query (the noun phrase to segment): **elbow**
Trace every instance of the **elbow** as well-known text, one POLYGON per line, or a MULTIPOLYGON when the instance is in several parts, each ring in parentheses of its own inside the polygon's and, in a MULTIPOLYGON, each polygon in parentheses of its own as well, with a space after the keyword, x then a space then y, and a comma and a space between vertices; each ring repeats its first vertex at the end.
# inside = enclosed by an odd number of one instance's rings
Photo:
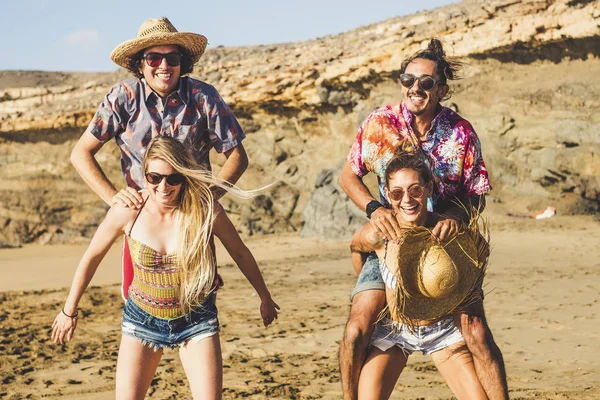
POLYGON ((342 189, 345 193, 348 193, 348 189, 347 184, 348 180, 346 174, 347 174, 346 169, 347 168, 343 168, 338 179, 338 183, 342 189))
POLYGON ((69 160, 70 162, 76 170, 79 170, 78 166, 79 164, 79 160, 81 159, 80 150, 79 150, 77 145, 76 145, 71 152, 69 160))

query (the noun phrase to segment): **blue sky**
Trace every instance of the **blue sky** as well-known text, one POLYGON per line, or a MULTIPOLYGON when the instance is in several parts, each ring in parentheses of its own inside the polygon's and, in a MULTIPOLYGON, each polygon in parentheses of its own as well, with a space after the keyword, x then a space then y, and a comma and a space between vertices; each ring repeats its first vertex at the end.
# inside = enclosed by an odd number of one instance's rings
POLYGON ((419 0, 415 1, 387 0, 370 1, 346 0, 215 0, 211 1, 197 0, 130 1, 126 0, 1 0, 3 21, 0 27, 0 70, 95 71, 111 71, 117 68, 108 57, 112 49, 122 42, 135 37, 140 26, 146 19, 167 16, 179 31, 189 31, 203 34, 209 39, 209 48, 220 45, 229 46, 240 46, 301 41, 339 33, 396 16, 403 15, 452 3, 457 0, 419 0))

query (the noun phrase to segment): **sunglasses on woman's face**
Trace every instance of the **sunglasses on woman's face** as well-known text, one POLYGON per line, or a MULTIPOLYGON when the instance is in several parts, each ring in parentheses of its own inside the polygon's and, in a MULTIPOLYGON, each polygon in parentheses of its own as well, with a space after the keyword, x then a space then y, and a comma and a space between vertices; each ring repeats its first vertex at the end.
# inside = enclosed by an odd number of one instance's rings
POLYGON ((166 179, 167 184, 171 186, 178 186, 185 182, 185 178, 183 174, 179 173, 175 173, 167 175, 165 175, 153 172, 150 172, 145 174, 146 179, 150 184, 157 185, 161 183, 163 179, 167 178, 166 179))
MULTIPOLYGON (((407 192, 409 196, 414 199, 419 199, 423 196, 426 185, 422 186, 418 184, 413 184, 408 188, 407 192)), ((397 188, 389 192, 389 198, 393 201, 401 201, 404 196, 405 191, 401 188, 397 188)))
POLYGON ((400 80, 401 84, 406 88, 412 88, 416 80, 418 80, 420 88, 426 91, 433 89, 433 88, 438 81, 431 76, 425 75, 418 77, 412 74, 400 74, 400 80))
POLYGON ((166 59, 168 65, 174 67, 180 65, 182 56, 180 53, 176 53, 174 52, 165 54, 161 53, 152 52, 144 54, 143 58, 145 59, 148 66, 153 67, 157 67, 161 64, 163 59, 166 59))

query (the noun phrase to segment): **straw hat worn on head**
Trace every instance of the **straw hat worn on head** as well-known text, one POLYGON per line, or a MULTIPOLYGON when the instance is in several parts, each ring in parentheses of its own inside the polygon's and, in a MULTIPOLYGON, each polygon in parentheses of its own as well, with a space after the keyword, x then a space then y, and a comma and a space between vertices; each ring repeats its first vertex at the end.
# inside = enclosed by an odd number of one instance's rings
POLYGON ((204 52, 207 44, 207 40, 205 36, 198 34, 186 32, 178 32, 177 30, 165 16, 159 19, 149 19, 145 21, 139 29, 137 37, 124 42, 115 48, 109 57, 120 66, 126 68, 128 67, 128 58, 134 55, 140 51, 149 47, 161 45, 178 45, 186 49, 190 56, 193 63, 196 63, 204 52))
POLYGON ((487 229, 484 225, 485 239, 478 229, 476 218, 466 230, 447 243, 432 242, 430 230, 423 227, 412 229, 407 233, 398 249, 397 269, 395 275, 397 279, 395 305, 391 308, 394 318, 408 325, 414 325, 412 321, 420 320, 433 321, 452 313, 461 305, 470 303, 481 297, 480 293, 473 291, 483 280, 489 255, 489 247, 487 229))

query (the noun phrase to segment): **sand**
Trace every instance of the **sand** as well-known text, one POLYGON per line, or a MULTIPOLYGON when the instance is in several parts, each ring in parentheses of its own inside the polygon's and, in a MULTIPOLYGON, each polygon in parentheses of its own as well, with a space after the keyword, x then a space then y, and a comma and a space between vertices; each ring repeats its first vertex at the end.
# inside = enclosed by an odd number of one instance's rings
MULTIPOLYGON (((600 399, 599 375, 600 333, 597 314, 600 288, 600 223, 592 217, 559 216, 541 221, 516 219, 491 215, 493 251, 485 286, 485 305, 492 330, 505 358, 512 399, 600 399)), ((224 355, 224 399, 341 399, 337 360, 338 347, 349 308, 348 297, 355 281, 345 242, 330 242, 286 236, 249 239, 247 243, 259 261, 274 298, 282 308, 280 319, 267 330, 260 325, 258 298, 240 272, 219 249, 220 271, 226 282, 217 302, 222 326, 221 339, 224 355)), ((4 278, 0 283, 0 399, 114 399, 114 376, 119 340, 122 301, 119 292, 120 268, 120 242, 109 253, 81 304, 79 327, 73 340, 64 346, 51 343, 49 336, 51 323, 63 303, 75 268, 85 246, 28 246, 20 249, 0 250, 0 271, 4 278)), ((452 395, 428 356, 412 355, 396 387, 392 399, 450 399, 452 395)), ((190 398, 185 377, 176 351, 166 351, 147 398, 172 399, 190 398)))

